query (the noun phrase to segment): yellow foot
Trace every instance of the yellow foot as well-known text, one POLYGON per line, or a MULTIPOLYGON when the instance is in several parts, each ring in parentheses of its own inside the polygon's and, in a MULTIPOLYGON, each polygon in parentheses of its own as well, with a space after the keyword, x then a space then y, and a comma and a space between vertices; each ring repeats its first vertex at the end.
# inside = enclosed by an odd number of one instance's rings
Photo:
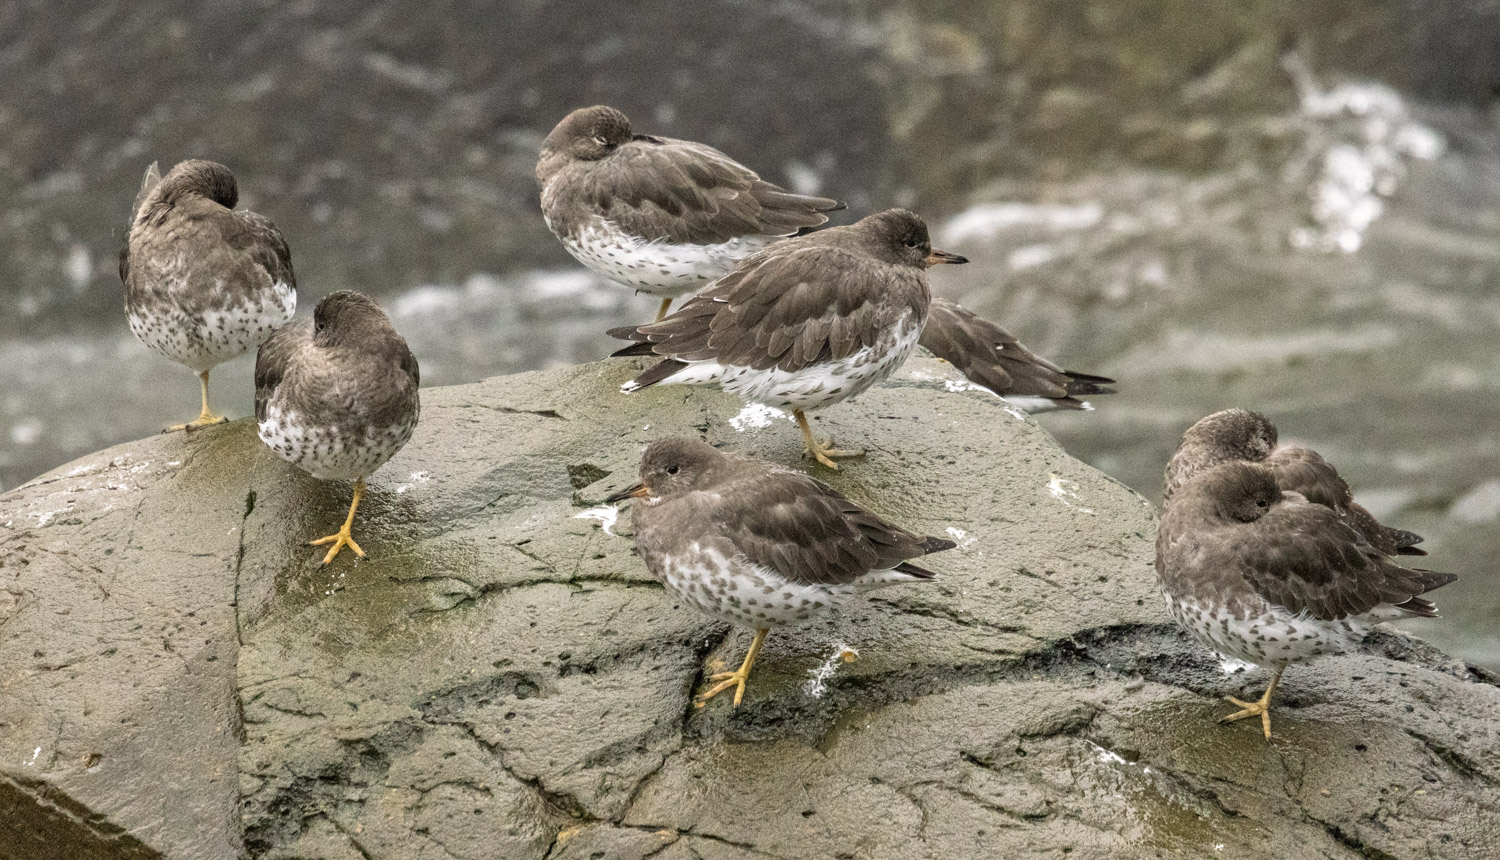
POLYGON ((749 650, 739 669, 733 672, 722 672, 713 675, 708 679, 719 683, 697 697, 695 707, 703 707, 710 698, 732 687, 736 689, 733 705, 737 707, 741 703, 750 671, 770 629, 759 629, 756 633, 749 650))
POLYGON ((1284 667, 1276 670, 1267 689, 1261 698, 1255 702, 1248 702, 1232 697, 1224 697, 1230 702, 1242 708, 1239 712, 1226 716, 1220 719, 1221 724, 1257 716, 1261 718, 1264 737, 1268 742, 1271 738, 1270 723, 1270 702, 1279 682, 1284 667))
POLYGON ((1220 718, 1219 723, 1227 723, 1246 718, 1260 716, 1264 735, 1269 742, 1271 736, 1270 731, 1270 710, 1269 706, 1260 702, 1246 702, 1233 697, 1224 697, 1230 702, 1242 708, 1239 712, 1220 718))
POLYGON ((743 669, 733 672, 718 673, 710 676, 709 680, 719 682, 711 688, 698 696, 695 701, 696 707, 703 707, 710 698, 730 688, 735 688, 733 705, 737 707, 742 701, 749 673, 743 669))
POLYGON ((204 413, 191 422, 171 426, 165 429, 163 433, 182 431, 190 432, 205 427, 228 422, 229 418, 209 413, 204 413))
POLYGON ((310 546, 317 546, 329 543, 333 544, 324 557, 322 563, 326 564, 332 561, 338 554, 343 546, 347 545, 362 559, 366 554, 352 538, 350 531, 347 526, 339 532, 323 538, 309 542, 310 546))
POLYGON ((831 447, 832 438, 817 443, 815 447, 809 447, 805 449, 805 453, 810 455, 825 467, 835 470, 839 468, 834 459, 865 457, 866 452, 859 450, 836 449, 831 447))

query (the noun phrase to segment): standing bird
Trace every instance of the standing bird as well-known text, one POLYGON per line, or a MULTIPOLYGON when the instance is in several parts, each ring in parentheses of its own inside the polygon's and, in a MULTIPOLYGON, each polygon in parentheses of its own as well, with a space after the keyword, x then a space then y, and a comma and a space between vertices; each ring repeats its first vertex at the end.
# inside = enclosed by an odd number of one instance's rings
POLYGON ((315 309, 313 333, 300 326, 280 328, 259 350, 255 373, 258 437, 281 457, 319 479, 355 479, 353 498, 346 520, 339 532, 311 542, 310 546, 333 543, 322 561, 327 565, 346 544, 361 558, 365 554, 351 536, 352 523, 369 476, 402 448, 411 437, 419 417, 419 364, 380 307, 370 298, 354 291, 338 291, 324 298, 315 309))
POLYGON ((716 149, 696 142, 634 134, 626 114, 609 106, 595 106, 571 111, 546 138, 536 168, 542 208, 549 229, 575 258, 599 275, 663 299, 656 319, 663 319, 673 299, 720 277, 737 263, 779 239, 828 222, 827 212, 844 208, 834 199, 795 194, 767 181, 716 149))
POLYGON ((1163 505, 1168 507, 1175 492, 1188 480, 1200 471, 1224 462, 1257 462, 1269 468, 1283 491, 1298 493, 1309 501, 1330 508, 1355 529, 1377 550, 1383 554, 1425 556, 1427 552, 1415 546, 1424 539, 1419 535, 1383 525, 1367 510, 1355 502, 1350 488, 1332 465, 1311 449, 1292 446, 1277 446, 1277 428, 1264 415, 1244 409, 1228 409, 1207 416, 1189 428, 1167 467, 1163 490, 1163 505))
POLYGON ((1203 471, 1181 483, 1161 519, 1156 548, 1156 569, 1171 614, 1192 636, 1221 653, 1274 669, 1266 693, 1255 703, 1228 698, 1243 709, 1222 719, 1222 723, 1260 715, 1265 738, 1270 739, 1270 701, 1286 665, 1326 654, 1339 654, 1354 649, 1375 622, 1406 617, 1436 617, 1436 607, 1420 595, 1457 580, 1455 575, 1403 568, 1374 547, 1333 510, 1281 489, 1272 468, 1232 461, 1203 471))
POLYGON ((1040 412, 1056 410, 1093 410, 1092 405, 1078 397, 1115 393, 1108 385, 1114 383, 1114 379, 1068 371, 1034 354, 1001 327, 948 300, 934 297, 931 302, 929 318, 921 336, 920 345, 955 367, 967 378, 1027 412, 1040 412))
POLYGON ((733 686, 735 706, 741 702, 752 665, 770 629, 808 623, 841 606, 857 594, 905 582, 931 581, 936 575, 908 561, 957 545, 947 539, 917 535, 890 523, 802 473, 723 453, 702 441, 674 437, 650 444, 640 461, 640 482, 606 500, 638 499, 631 512, 639 554, 650 570, 672 593, 707 615, 757 631, 747 656, 738 671, 711 676, 717 684, 698 697, 699 704, 733 686))
POLYGON ((858 456, 860 452, 838 451, 815 439, 804 413, 840 402, 889 377, 915 349, 926 322, 931 298, 925 270, 935 264, 968 262, 964 257, 932 249, 925 223, 912 212, 894 209, 869 216, 854 224, 781 241, 743 262, 664 319, 652 324, 610 330, 610 336, 638 341, 613 356, 656 355, 665 358, 624 386, 627 393, 656 384, 710 384, 767 406, 791 409, 801 429, 807 451, 822 464, 836 470, 835 457, 858 456))
POLYGON ((179 163, 163 178, 154 162, 148 169, 135 205, 127 240, 120 253, 119 270, 125 289, 125 305, 131 329, 150 349, 199 373, 203 406, 197 419, 167 430, 190 430, 228 420, 213 413, 209 405, 209 370, 265 342, 272 332, 291 318, 296 306, 295 280, 288 245, 270 220, 250 211, 233 211, 238 199, 237 183, 228 168, 212 161, 192 160, 179 163))

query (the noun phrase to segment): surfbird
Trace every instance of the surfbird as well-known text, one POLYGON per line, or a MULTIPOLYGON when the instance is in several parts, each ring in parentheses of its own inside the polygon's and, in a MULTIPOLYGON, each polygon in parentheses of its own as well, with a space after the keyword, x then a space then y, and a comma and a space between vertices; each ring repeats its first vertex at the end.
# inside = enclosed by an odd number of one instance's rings
POLYGON ((287 243, 269 219, 252 212, 233 210, 239 198, 235 178, 226 166, 210 161, 192 160, 179 163, 162 178, 155 163, 148 169, 134 208, 126 242, 121 251, 119 270, 125 289, 125 304, 131 330, 152 350, 199 373, 202 402, 199 418, 167 429, 190 430, 228 420, 212 412, 209 403, 209 374, 213 367, 258 346, 293 315, 296 303, 295 280, 287 243))
POLYGON ((1156 567, 1170 613, 1190 634, 1218 652, 1273 669, 1272 678, 1263 696, 1254 703, 1228 698, 1242 709, 1221 719, 1222 723, 1259 715, 1266 740, 1270 739, 1270 701, 1287 665, 1322 655, 1344 653, 1355 648, 1374 622, 1407 617, 1436 617, 1436 607, 1420 595, 1456 580, 1454 575, 1402 567, 1374 547, 1332 509, 1281 489, 1271 467, 1230 461, 1196 473, 1179 486, 1161 518, 1157 542, 1156 567))
POLYGON ((1163 490, 1163 504, 1168 506, 1177 489, 1198 472, 1226 461, 1259 463, 1269 468, 1283 491, 1298 493, 1310 502, 1331 508, 1380 552, 1389 555, 1427 555, 1415 545, 1424 540, 1420 535, 1383 525, 1366 509, 1355 502, 1349 486, 1330 463, 1311 449, 1287 445, 1278 446, 1277 429, 1271 421, 1259 413, 1242 409, 1228 409, 1207 416, 1189 428, 1167 467, 1163 490))
POLYGON ((611 502, 634 498, 632 517, 639 554, 654 576, 676 596, 707 615, 756 631, 749 652, 738 670, 710 676, 715 685, 697 697, 699 705, 726 689, 735 688, 734 705, 740 704, 751 668, 769 630, 812 622, 864 592, 902 583, 934 580, 935 575, 909 561, 956 546, 951 540, 915 534, 891 523, 800 472, 724 453, 698 439, 670 438, 651 443, 640 460, 639 483, 607 499, 611 502))
POLYGON ((322 562, 327 565, 346 544, 361 558, 365 554, 351 536, 352 524, 369 476, 398 452, 411 437, 419 417, 419 363, 375 301, 354 291, 338 291, 322 299, 315 309, 313 331, 296 325, 280 328, 258 351, 255 374, 256 392, 255 404, 259 438, 282 458, 319 479, 355 479, 353 498, 345 523, 337 533, 312 541, 310 545, 332 544, 322 562))
POLYGON ((826 467, 837 469, 833 458, 860 455, 858 451, 837 451, 814 437, 804 413, 838 403, 889 377, 916 347, 928 314, 930 295, 925 269, 935 264, 968 262, 964 257, 932 249, 924 221, 909 211, 894 209, 866 217, 855 224, 783 240, 738 265, 664 319, 652 324, 610 330, 610 336, 637 341, 613 356, 656 355, 664 359, 623 386, 628 393, 656 384, 714 384, 749 401, 792 410, 809 453, 826 467))
POLYGON ((1057 410, 1093 410, 1092 405, 1080 397, 1113 393, 1113 379, 1068 371, 1032 352, 1001 327, 948 300, 934 297, 931 302, 928 319, 919 343, 937 357, 950 363, 974 384, 981 386, 1027 412, 1041 412, 1057 410))
POLYGON ((760 178, 756 173, 711 146, 689 141, 635 134, 627 115, 612 107, 596 106, 574 110, 553 129, 542 146, 536 170, 545 222, 573 257, 600 275, 662 299, 657 319, 664 317, 673 299, 722 276, 740 261, 778 239, 827 223, 827 213, 844 207, 838 200, 793 193, 760 178))

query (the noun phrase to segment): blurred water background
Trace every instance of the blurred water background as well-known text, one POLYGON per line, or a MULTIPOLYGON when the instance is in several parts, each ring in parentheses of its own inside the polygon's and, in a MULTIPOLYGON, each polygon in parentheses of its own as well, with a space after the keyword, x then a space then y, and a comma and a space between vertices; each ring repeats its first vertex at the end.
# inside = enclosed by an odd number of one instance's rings
MULTIPOLYGON (((601 358, 613 348, 603 329, 648 318, 656 303, 593 277, 567 257, 540 220, 531 172, 542 137, 573 106, 614 103, 644 131, 710 142, 787 186, 849 201, 842 223, 895 204, 927 216, 940 246, 975 262, 934 273, 934 288, 1010 328, 1033 348, 1073 369, 1116 376, 1122 390, 1091 413, 1042 416, 1069 451, 1156 499, 1163 465, 1187 424, 1231 404, 1267 412, 1288 439, 1311 444, 1335 462, 1378 516, 1426 535, 1431 566, 1465 576, 1439 595, 1446 618, 1410 627, 1471 661, 1500 669, 1500 591, 1494 587, 1500 533, 1500 5, 1479 0, 1201 3, 1194 0, 783 2, 620 3, 144 2, 125 4, 21 1, 0 12, 0 447, 0 490, 81 455, 192 416, 199 391, 190 372, 152 354, 127 331, 115 263, 132 201, 147 163, 203 156, 227 163, 240 179, 242 205, 274 218, 292 245, 304 318, 327 292, 351 287, 380 297, 420 358, 427 386, 601 358)), ((214 372, 215 405, 236 417, 250 412, 252 356, 214 372)))

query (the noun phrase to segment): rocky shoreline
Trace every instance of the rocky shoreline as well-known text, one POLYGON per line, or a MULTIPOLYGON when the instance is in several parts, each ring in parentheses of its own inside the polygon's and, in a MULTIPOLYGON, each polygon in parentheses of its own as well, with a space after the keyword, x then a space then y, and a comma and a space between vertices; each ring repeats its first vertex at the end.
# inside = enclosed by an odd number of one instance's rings
POLYGON ((1497 680, 1399 632, 1381 632, 1370 655, 1323 660, 1287 673, 1274 744, 1246 726, 1217 727, 1221 695, 1244 693, 1259 676, 1229 673, 1169 622, 1151 572, 1155 514, 1139 495, 1065 453, 1035 422, 924 358, 856 402, 831 410, 819 429, 871 453, 828 480, 845 493, 917 529, 954 538, 961 546, 932 560, 938 584, 883 593, 822 625, 772 638, 741 708, 690 705, 708 665, 735 659, 745 636, 676 604, 646 573, 627 538, 628 516, 612 523, 599 501, 632 481, 641 446, 664 435, 698 435, 771 461, 798 463, 800 440, 793 425, 714 392, 670 390, 622 397, 616 389, 642 365, 618 360, 428 390, 418 436, 374 478, 362 510, 368 560, 323 566, 304 542, 347 504, 347 488, 302 476, 261 447, 248 420, 189 436, 160 436, 94 454, 0 496, 0 856, 34 858, 234 857, 815 858, 1008 856, 1483 857, 1500 844, 1497 680))

